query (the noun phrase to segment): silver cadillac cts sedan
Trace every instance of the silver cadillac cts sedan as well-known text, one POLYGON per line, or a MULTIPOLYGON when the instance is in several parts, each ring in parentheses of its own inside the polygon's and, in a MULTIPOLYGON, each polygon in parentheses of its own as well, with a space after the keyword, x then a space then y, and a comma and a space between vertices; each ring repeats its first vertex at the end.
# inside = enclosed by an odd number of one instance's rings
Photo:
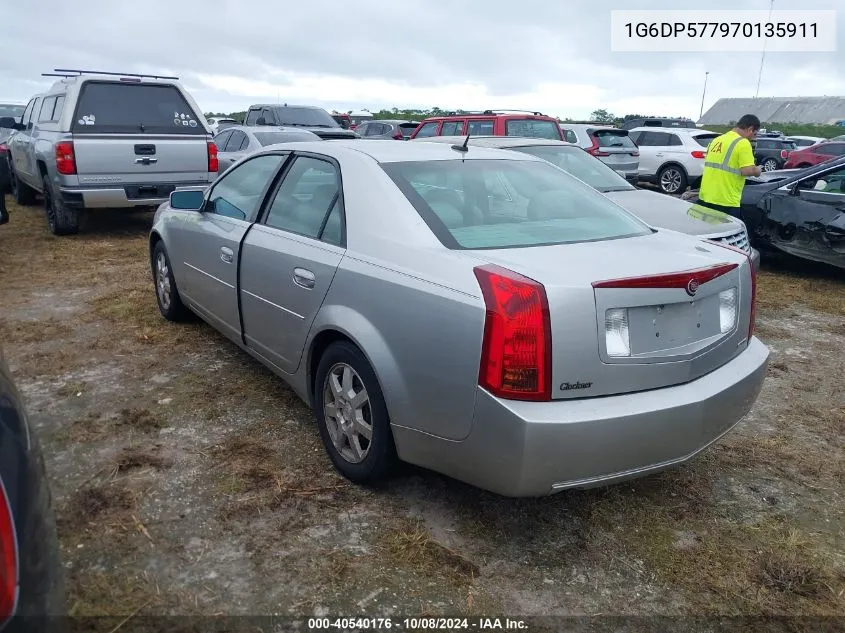
POLYGON ((150 257, 160 312, 173 322, 195 313, 281 377, 313 408, 326 450, 337 469, 352 481, 368 485, 386 477, 397 458, 507 496, 537 496, 613 482, 657 471, 688 460, 732 428, 749 411, 761 388, 770 352, 754 335, 755 273, 747 253, 692 236, 651 228, 582 181, 532 155, 464 145, 341 140, 272 145, 237 162, 204 191, 179 190, 158 210, 150 237, 150 257))

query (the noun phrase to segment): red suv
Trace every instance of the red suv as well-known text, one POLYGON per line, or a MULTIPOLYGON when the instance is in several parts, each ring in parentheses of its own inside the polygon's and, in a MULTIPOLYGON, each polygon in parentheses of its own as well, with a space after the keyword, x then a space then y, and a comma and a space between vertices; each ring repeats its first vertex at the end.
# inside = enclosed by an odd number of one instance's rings
POLYGON ((801 168, 816 165, 836 157, 845 155, 845 141, 823 141, 803 149, 791 151, 783 168, 801 168))
POLYGON ((514 136, 563 140, 563 136, 557 120, 553 117, 530 111, 502 110, 498 111, 486 110, 486 111, 461 114, 452 113, 447 115, 425 118, 411 135, 410 139, 440 136, 449 136, 469 134, 471 136, 514 136))

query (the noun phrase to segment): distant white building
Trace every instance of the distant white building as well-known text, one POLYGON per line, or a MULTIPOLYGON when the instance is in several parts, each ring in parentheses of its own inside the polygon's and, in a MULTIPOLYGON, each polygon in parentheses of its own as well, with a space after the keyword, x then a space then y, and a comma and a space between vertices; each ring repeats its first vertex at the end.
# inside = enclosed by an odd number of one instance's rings
POLYGON ((727 125, 737 121, 743 114, 755 114, 764 124, 785 124, 789 123, 827 125, 845 125, 845 97, 780 97, 758 98, 721 98, 703 114, 697 123, 703 125, 727 125))

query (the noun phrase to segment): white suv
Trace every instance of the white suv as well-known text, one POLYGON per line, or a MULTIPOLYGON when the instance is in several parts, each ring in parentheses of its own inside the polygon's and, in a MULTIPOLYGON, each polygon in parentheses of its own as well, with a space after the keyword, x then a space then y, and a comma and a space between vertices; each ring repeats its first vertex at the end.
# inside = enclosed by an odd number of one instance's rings
POLYGON ((703 173, 704 160, 709 143, 720 134, 711 131, 695 128, 673 128, 639 127, 629 131, 630 138, 638 145, 640 153, 639 159, 638 178, 642 181, 656 183, 665 194, 683 194, 688 186, 697 187, 703 173))

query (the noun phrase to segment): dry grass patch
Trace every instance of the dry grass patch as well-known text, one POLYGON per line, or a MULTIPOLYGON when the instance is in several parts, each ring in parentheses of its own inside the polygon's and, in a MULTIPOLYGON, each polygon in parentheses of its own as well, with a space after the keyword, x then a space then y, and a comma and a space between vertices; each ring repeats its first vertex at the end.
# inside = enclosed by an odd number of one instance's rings
POLYGON ((61 320, 52 317, 39 320, 16 321, 0 319, 0 337, 5 345, 38 343, 48 341, 69 339, 72 335, 74 330, 61 320))
POLYGON ((455 584, 464 585, 470 582, 480 574, 479 566, 463 555, 436 541, 419 521, 408 519, 384 534, 380 546, 384 554, 399 567, 406 568, 425 575, 434 575, 447 578, 455 584))
POLYGON ((105 416, 96 412, 92 412, 85 416, 74 420, 64 432, 68 440, 82 443, 98 441, 131 431, 149 434, 156 433, 167 425, 165 420, 159 415, 145 408, 124 408, 115 415, 105 416))
POLYGON ((798 305, 804 305, 814 310, 840 316, 845 316, 845 280, 836 278, 833 273, 823 272, 796 271, 781 269, 762 269, 758 276, 757 296, 759 309, 763 312, 770 313, 791 309, 798 305))
POLYGON ((157 445, 152 447, 126 447, 118 454, 114 461, 114 471, 117 473, 124 473, 136 469, 141 469, 150 468, 158 470, 172 466, 172 461, 161 455, 161 446, 157 445))
POLYGON ((62 538, 89 532, 93 530, 99 531, 108 526, 125 525, 132 522, 131 515, 136 506, 136 498, 129 489, 118 485, 98 484, 83 488, 73 493, 58 515, 58 529, 62 538))
POLYGON ((755 330, 754 334, 764 341, 775 340, 788 340, 794 337, 794 333, 787 329, 772 325, 767 322, 757 322, 755 326, 755 330))

